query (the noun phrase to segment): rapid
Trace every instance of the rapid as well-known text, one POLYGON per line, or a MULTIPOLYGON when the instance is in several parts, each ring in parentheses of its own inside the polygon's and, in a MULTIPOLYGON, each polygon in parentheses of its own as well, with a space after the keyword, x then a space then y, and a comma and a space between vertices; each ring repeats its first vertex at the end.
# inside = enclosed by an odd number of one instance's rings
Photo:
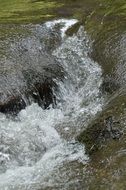
MULTIPOLYGON (((81 25, 77 33, 71 36, 67 36, 65 32, 73 25, 79 21, 72 19, 58 19, 60 20, 49 21, 42 25, 38 25, 33 29, 36 34, 37 32, 38 38, 43 34, 43 25, 53 32, 53 30, 58 24, 59 30, 59 35, 61 39, 61 43, 51 51, 51 55, 55 57, 63 68, 65 72, 65 76, 63 81, 59 81, 55 79, 55 83, 59 86, 59 91, 55 93, 57 103, 55 108, 50 105, 49 109, 42 109, 37 103, 33 103, 22 110, 19 113, 16 117, 9 117, 2 113, 0 113, 0 190, 33 190, 56 189, 58 188, 63 189, 67 189, 70 184, 76 183, 78 179, 78 169, 74 166, 78 165, 84 168, 85 164, 88 163, 89 159, 85 152, 85 146, 75 140, 76 136, 83 130, 94 117, 97 112, 101 111, 104 103, 104 99, 101 93, 100 89, 102 82, 102 70, 99 64, 91 59, 90 54, 92 50, 92 41, 82 26, 81 25), (69 173, 67 176, 68 168, 69 164, 69 173)), ((40 44, 39 50, 40 52, 42 48, 40 44)))

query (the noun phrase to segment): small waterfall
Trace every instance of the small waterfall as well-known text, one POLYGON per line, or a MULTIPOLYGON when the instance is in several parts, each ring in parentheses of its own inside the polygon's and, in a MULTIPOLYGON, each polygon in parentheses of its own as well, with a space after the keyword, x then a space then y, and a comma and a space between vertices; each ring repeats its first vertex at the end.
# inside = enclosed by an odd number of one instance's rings
MULTIPOLYGON (((64 81, 59 81, 54 79, 59 88, 59 92, 55 94, 57 98, 57 106, 54 110, 50 105, 50 109, 44 110, 35 103, 33 103, 20 112, 16 118, 7 118, 4 114, 0 113, 0 190, 15 190, 20 189, 27 190, 48 189, 49 186, 52 190, 56 182, 53 176, 56 171, 68 163, 72 165, 73 162, 84 165, 89 160, 85 152, 85 146, 75 141, 75 137, 94 116, 99 111, 102 109, 103 101, 99 89, 102 82, 102 71, 99 65, 91 59, 89 55, 91 51, 91 41, 83 27, 80 27, 79 31, 71 37, 66 36, 65 32, 69 27, 77 22, 77 20, 70 20, 62 19, 45 23, 45 24, 51 31, 57 24, 60 25, 61 44, 52 51, 52 55, 56 58, 66 73, 64 81)), ((37 35, 40 36, 43 26, 40 25, 35 27, 41 32, 37 35)), ((72 174, 72 166, 70 166, 70 174, 69 179, 72 174)), ((63 183, 68 183, 64 181, 63 183)))

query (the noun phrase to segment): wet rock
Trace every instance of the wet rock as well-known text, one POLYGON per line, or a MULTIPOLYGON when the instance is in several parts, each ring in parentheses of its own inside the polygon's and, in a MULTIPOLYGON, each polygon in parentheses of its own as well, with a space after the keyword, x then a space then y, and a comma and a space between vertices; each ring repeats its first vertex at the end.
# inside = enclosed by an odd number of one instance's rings
POLYGON ((105 29, 104 27, 104 31, 100 32, 100 35, 98 35, 93 44, 93 51, 91 54, 92 58, 100 64, 103 70, 103 75, 104 79, 102 87, 103 89, 103 91, 105 91, 108 93, 112 93, 121 88, 125 88, 126 82, 126 63, 125 65, 126 59, 126 53, 125 55, 126 49, 126 34, 123 30, 125 29, 123 27, 121 32, 117 30, 121 27, 119 27, 116 29, 111 29, 109 30, 111 31, 106 31, 107 26, 105 29), (108 35, 104 34, 104 32, 106 33, 108 32, 108 35))
POLYGON ((0 112, 7 113, 18 113, 20 110, 25 108, 25 107, 33 102, 36 102, 45 109, 49 107, 51 103, 54 108, 56 104, 56 99, 55 94, 58 90, 58 87, 56 83, 57 80, 63 80, 63 72, 61 67, 59 67, 57 63, 54 63, 54 65, 52 65, 52 70, 51 68, 49 69, 50 65, 47 66, 47 69, 45 66, 41 66, 40 72, 36 71, 36 69, 34 70, 28 69, 24 72, 23 70, 15 76, 13 72, 14 77, 10 76, 11 75, 10 73, 6 73, 6 79, 5 89, 4 86, 4 81, 5 83, 4 77, 0 76, 0 82, 1 80, 0 89, 0 112), (22 76, 24 77, 20 77, 20 73, 22 76))
POLYGON ((64 72, 58 61, 56 59, 52 54, 52 51, 59 45, 61 40, 61 36, 57 27, 52 29, 48 28, 44 25, 37 25, 27 29, 29 32, 28 36, 20 36, 13 38, 4 39, 0 47, 2 50, 3 46, 6 51, 3 57, 0 58, 0 112, 7 113, 17 113, 26 106, 34 102, 38 103, 43 109, 49 108, 50 104, 54 107, 56 106, 56 95, 55 95, 58 91, 58 87, 57 82, 62 81, 64 77, 64 72))
POLYGON ((92 154, 98 150, 99 150, 104 146, 106 142, 112 140, 116 140, 120 138, 121 138, 122 134, 123 134, 120 129, 116 128, 115 129, 116 124, 120 124, 119 122, 115 121, 114 121, 112 116, 108 116, 107 118, 100 118, 102 119, 98 121, 98 120, 93 124, 87 127, 87 129, 80 134, 77 138, 78 141, 85 144, 86 148, 86 152, 91 155, 92 154))
MULTIPOLYGON (((64 79, 64 72, 62 68, 59 64, 57 60, 55 60, 53 56, 49 55, 44 55, 41 51, 41 54, 39 58, 37 57, 38 61, 33 59, 25 52, 23 55, 13 61, 7 60, 5 60, 5 62, 0 61, 0 69, 1 67, 0 74, 0 112, 6 113, 9 112, 17 112, 24 108, 26 107, 24 106, 31 104, 32 102, 36 102, 44 108, 48 108, 51 103, 54 107, 56 103, 55 97, 55 94, 58 90, 57 82, 64 79), (23 59, 27 57, 27 59, 23 59), (18 60, 19 62, 16 61, 18 60)), ((39 55, 34 55, 37 56, 39 55)))
POLYGON ((104 120, 104 124, 105 128, 102 132, 102 136, 105 137, 107 137, 108 136, 109 138, 118 139, 121 137, 122 133, 119 129, 114 128, 114 125, 119 124, 121 123, 118 121, 114 121, 112 116, 110 116, 108 117, 104 120), (106 135, 107 133, 107 136, 106 135))
POLYGON ((34 92, 33 95, 34 100, 36 100, 38 104, 44 108, 45 109, 49 108, 50 104, 52 104, 53 109, 56 105, 56 97, 53 92, 53 89, 57 90, 58 88, 58 86, 53 82, 45 81, 44 84, 41 85, 39 84, 36 85, 37 93, 34 92))
POLYGON ((15 114, 20 111, 20 110, 25 108, 26 106, 26 104, 24 100, 20 97, 12 96, 9 100, 2 104, 0 104, 0 112, 5 113, 10 113, 15 114))
POLYGON ((105 93, 110 94, 111 94, 119 89, 120 86, 119 85, 116 80, 114 80, 108 76, 104 77, 104 78, 103 82, 101 86, 101 90, 105 95, 105 93))

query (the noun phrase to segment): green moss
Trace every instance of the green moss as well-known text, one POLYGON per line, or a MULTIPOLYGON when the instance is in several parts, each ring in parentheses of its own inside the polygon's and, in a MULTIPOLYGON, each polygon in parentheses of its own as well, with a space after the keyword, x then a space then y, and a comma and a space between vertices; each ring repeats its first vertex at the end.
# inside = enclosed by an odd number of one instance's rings
POLYGON ((57 3, 56 1, 40 1, 22 0, 0 0, 0 23, 24 23, 35 22, 39 22, 45 19, 46 18, 50 18, 54 16, 55 15, 53 11, 51 10, 62 5, 61 3, 57 3))

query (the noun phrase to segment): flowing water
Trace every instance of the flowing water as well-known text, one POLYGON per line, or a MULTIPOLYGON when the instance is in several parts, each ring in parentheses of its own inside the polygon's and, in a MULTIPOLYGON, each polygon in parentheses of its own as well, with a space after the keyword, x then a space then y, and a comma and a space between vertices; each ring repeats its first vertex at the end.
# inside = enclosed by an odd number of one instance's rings
MULTIPOLYGON (((88 163, 89 159, 85 152, 85 148, 83 144, 76 142, 75 137, 83 130, 83 126, 88 124, 94 117, 96 113, 102 109, 104 99, 100 91, 100 87, 102 83, 102 70, 99 65, 90 58, 90 54, 92 50, 92 42, 82 26, 79 29, 77 33, 69 37, 64 32, 71 26, 77 22, 77 20, 60 19, 48 22, 42 25, 37 25, 33 27, 32 26, 33 32, 37 33, 38 37, 43 35, 43 26, 47 28, 51 31, 58 25, 59 29, 59 36, 61 39, 60 45, 56 46, 51 53, 58 61, 65 71, 65 77, 63 81, 59 81, 55 79, 55 81, 59 88, 59 90, 56 94, 57 105, 55 109, 50 105, 50 109, 44 110, 35 103, 27 106, 26 109, 21 110, 19 114, 14 118, 8 117, 0 112, 0 190, 23 189, 21 190, 56 189, 75 189, 74 185, 78 184, 80 178, 82 178, 87 175, 84 174, 85 166, 88 163), (78 171, 79 167, 82 172, 82 173, 78 171)), ((33 44, 33 49, 37 51, 33 44)), ((39 46, 38 51, 42 51, 39 46)), ((77 187, 76 189, 84 189, 82 188, 77 187)), ((83 186, 87 187, 84 183, 83 186)))

